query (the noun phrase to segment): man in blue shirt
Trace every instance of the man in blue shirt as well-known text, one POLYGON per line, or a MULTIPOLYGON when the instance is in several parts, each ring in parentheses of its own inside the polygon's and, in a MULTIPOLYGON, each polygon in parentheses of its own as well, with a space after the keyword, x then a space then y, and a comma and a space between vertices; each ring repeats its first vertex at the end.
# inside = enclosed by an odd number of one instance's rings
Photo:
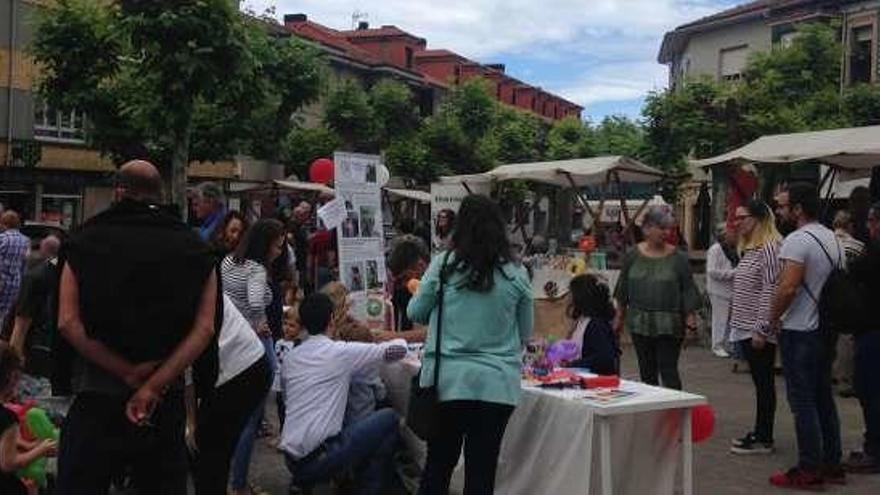
POLYGON ((25 269, 27 256, 30 245, 29 239, 19 232, 20 218, 16 212, 9 210, 0 215, 0 226, 2 226, 2 233, 0 233, 0 328, 2 326, 15 304, 18 297, 25 269))
POLYGON ((194 207, 196 217, 200 222, 199 235, 203 241, 209 242, 213 235, 216 229, 221 223, 226 213, 226 210, 223 192, 217 184, 210 182, 199 184, 195 191, 194 207))

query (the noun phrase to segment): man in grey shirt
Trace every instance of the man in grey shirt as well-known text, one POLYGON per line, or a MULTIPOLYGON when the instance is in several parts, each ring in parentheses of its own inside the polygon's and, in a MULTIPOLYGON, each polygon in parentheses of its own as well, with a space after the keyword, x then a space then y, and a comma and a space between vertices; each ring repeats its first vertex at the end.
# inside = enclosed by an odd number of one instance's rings
POLYGON ((831 374, 833 343, 827 333, 821 330, 818 303, 823 287, 835 265, 844 268, 845 258, 833 232, 817 222, 819 206, 818 189, 812 184, 795 183, 777 197, 777 211, 780 221, 792 223, 798 228, 786 238, 780 252, 783 268, 771 313, 770 321, 778 332, 789 403, 794 416, 799 455, 798 465, 787 471, 774 474, 770 479, 771 484, 778 487, 808 489, 820 488, 826 483, 845 483, 845 475, 840 465, 841 455, 840 424, 832 393, 831 374))

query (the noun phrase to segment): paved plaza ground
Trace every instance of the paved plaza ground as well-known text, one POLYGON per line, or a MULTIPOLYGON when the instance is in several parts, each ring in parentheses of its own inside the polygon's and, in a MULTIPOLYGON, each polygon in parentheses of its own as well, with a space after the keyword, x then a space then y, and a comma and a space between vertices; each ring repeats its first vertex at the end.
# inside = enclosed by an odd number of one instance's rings
MULTIPOLYGON (((695 447, 695 467, 696 493, 700 495, 733 494, 747 494, 751 495, 781 493, 786 492, 772 489, 766 480, 775 469, 789 467, 796 462, 796 446, 792 418, 785 397, 784 383, 781 376, 776 380, 779 399, 776 426, 777 454, 770 456, 741 457, 728 454, 729 440, 746 432, 753 422, 754 392, 748 374, 731 372, 732 361, 716 358, 706 348, 690 347, 684 351, 681 362, 681 369, 686 390, 707 396, 716 410, 717 419, 714 438, 695 447)), ((253 463, 252 476, 266 493, 284 495, 289 478, 280 455, 272 446, 273 440, 261 440, 253 463)), ((861 413, 856 399, 838 399, 844 447, 848 449, 860 445, 862 426, 861 413)), ((847 486, 829 488, 825 493, 842 494, 880 494, 880 475, 868 476, 851 476, 847 486)), ((623 374, 625 378, 637 379, 638 374, 633 347, 624 347, 623 374)), ((274 420, 274 407, 269 415, 274 420)), ((626 495, 651 495, 647 494, 621 494, 626 495)))

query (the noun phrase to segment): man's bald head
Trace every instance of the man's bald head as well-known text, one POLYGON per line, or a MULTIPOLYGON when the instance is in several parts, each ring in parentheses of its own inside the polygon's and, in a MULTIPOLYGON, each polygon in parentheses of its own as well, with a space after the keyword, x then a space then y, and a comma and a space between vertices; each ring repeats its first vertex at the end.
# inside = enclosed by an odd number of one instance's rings
POLYGON ((16 229, 20 228, 21 222, 20 217, 17 212, 11 210, 7 210, 0 215, 0 225, 5 229, 16 229))
POLYGON ((46 259, 51 259, 57 257, 61 246, 61 242, 59 238, 53 235, 50 235, 41 240, 39 248, 40 256, 46 259))
POLYGON ((124 198, 144 202, 160 202, 162 198, 162 178, 155 166, 149 162, 142 160, 134 160, 126 163, 117 171, 116 180, 117 193, 120 199, 124 198))

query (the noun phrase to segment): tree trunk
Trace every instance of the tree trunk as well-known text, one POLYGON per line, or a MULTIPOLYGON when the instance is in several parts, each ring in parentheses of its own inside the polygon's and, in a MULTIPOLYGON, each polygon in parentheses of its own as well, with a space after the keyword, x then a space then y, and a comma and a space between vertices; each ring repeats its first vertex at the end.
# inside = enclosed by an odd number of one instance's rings
POLYGON ((173 145, 171 161, 171 175, 170 200, 181 212, 181 218, 186 222, 188 214, 187 189, 187 168, 189 161, 189 152, 191 136, 191 112, 183 112, 173 132, 173 145))

